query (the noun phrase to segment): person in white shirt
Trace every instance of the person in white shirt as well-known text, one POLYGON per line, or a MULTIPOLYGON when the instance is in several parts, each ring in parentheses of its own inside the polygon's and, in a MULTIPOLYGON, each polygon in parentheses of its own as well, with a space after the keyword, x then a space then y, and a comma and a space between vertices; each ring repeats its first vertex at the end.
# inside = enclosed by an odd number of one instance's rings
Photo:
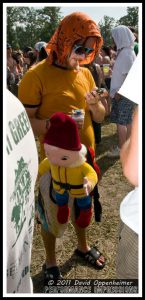
POLYGON ((5 249, 7 249, 7 277, 6 284, 7 282, 6 291, 8 293, 33 293, 33 287, 30 275, 31 254, 34 225, 35 208, 34 197, 34 190, 38 169, 38 155, 35 140, 28 116, 23 105, 21 103, 9 90, 6 90, 7 109, 6 130, 6 154, 7 176, 6 180, 7 184, 7 195, 6 220, 7 232, 5 249))
POLYGON ((110 94, 112 105, 110 118, 111 122, 117 124, 117 130, 118 134, 119 146, 114 149, 108 153, 108 157, 119 157, 120 150, 124 143, 130 135, 132 119, 132 116, 135 105, 134 103, 125 97, 119 94, 118 92, 122 85, 136 57, 133 48, 135 36, 128 27, 123 25, 119 25, 112 30, 112 37, 117 47, 117 56, 114 64, 111 81, 110 94))
MULTIPOLYGON (((142 65, 141 58, 140 53, 139 53, 130 71, 119 92, 122 95, 126 96, 137 104, 138 104, 133 114, 133 118, 130 138, 125 142, 120 152, 120 158, 122 166, 123 173, 130 183, 134 186, 134 190, 128 193, 122 201, 120 205, 120 215, 119 238, 118 247, 117 251, 116 260, 116 270, 117 278, 124 279, 138 279, 138 268, 139 262, 138 258, 140 258, 138 254, 139 248, 140 232, 139 220, 140 218, 139 213, 139 209, 141 202, 139 198, 140 192, 141 183, 139 180, 139 164, 140 166, 139 156, 141 159, 141 149, 139 146, 139 132, 141 132, 141 127, 139 131, 139 119, 141 119, 141 115, 139 114, 141 107, 141 84, 142 65), (136 74, 138 74, 138 80, 136 83, 136 74)), ((140 120, 140 124, 143 122, 140 120)))
POLYGON ((123 146, 120 152, 120 157, 124 174, 131 184, 135 185, 135 189, 128 194, 122 201, 120 207, 120 218, 121 218, 119 226, 119 240, 117 252, 116 268, 117 278, 124 279, 138 279, 138 246, 139 224, 139 199, 138 176, 138 108, 135 109, 133 120, 131 134, 130 138, 127 141, 123 146))

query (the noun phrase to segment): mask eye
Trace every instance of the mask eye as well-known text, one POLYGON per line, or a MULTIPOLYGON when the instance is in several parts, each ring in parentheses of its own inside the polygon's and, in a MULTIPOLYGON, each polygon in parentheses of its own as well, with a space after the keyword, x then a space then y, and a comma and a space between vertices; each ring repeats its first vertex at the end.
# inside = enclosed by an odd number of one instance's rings
POLYGON ((83 55, 81 54, 90 55, 93 51, 94 53, 94 49, 92 48, 85 47, 82 45, 74 45, 74 49, 73 47, 74 52, 78 55, 83 55))
POLYGON ((69 157, 68 156, 64 156, 60 159, 63 160, 68 160, 69 157))

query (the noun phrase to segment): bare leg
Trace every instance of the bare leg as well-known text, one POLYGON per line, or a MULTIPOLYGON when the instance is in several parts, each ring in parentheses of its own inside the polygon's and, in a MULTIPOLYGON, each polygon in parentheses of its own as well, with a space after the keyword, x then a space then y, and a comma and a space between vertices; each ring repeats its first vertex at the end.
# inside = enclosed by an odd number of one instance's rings
POLYGON ((119 146, 120 150, 121 148, 125 142, 127 138, 127 127, 124 125, 117 124, 117 128, 119 141, 119 146))
POLYGON ((57 265, 56 261, 55 248, 56 242, 56 238, 53 234, 49 232, 44 230, 42 226, 41 227, 41 232, 45 248, 46 254, 46 263, 48 267, 56 266, 57 265))
POLYGON ((86 229, 78 227, 76 224, 73 224, 75 228, 76 233, 78 241, 78 249, 83 252, 85 253, 86 252, 90 250, 90 248, 87 243, 86 236, 86 229))
MULTIPOLYGON (((72 224, 74 225, 77 236, 78 242, 78 248, 81 252, 85 253, 90 250, 90 248, 87 243, 86 236, 86 229, 82 228, 79 228, 76 224, 72 224)), ((98 265, 102 265, 102 262, 103 264, 105 260, 103 256, 101 255, 97 261, 96 261, 98 265)))
POLYGON ((129 124, 125 127, 127 127, 127 140, 129 138, 131 134, 131 130, 132 124, 129 124))

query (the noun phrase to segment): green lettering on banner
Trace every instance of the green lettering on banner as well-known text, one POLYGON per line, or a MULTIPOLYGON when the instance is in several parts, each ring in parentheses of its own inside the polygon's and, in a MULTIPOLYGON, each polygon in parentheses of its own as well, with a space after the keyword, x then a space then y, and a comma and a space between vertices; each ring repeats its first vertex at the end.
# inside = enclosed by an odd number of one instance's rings
POLYGON ((19 138, 17 132, 16 132, 14 124, 10 121, 8 124, 10 129, 10 131, 11 133, 15 144, 17 145, 19 141, 19 138))
POLYGON ((21 125, 22 130, 23 130, 24 135, 26 135, 30 128, 30 124, 27 116, 25 112, 22 112, 18 117, 19 121, 21 125))
POLYGON ((22 279, 26 274, 27 276, 27 274, 29 271, 29 266, 26 266, 22 271, 22 275, 21 273, 22 279))
POLYGON ((21 125, 18 119, 14 119, 15 128, 16 128, 19 138, 19 141, 22 140, 23 136, 24 138, 24 133, 22 129, 21 125))
POLYGON ((12 146, 10 140, 7 134, 6 138, 7 140, 7 144, 6 149, 8 154, 8 156, 13 149, 12 148, 12 146))
MULTIPOLYGON (((13 140, 16 145, 20 142, 30 129, 30 123, 27 115, 25 111, 24 111, 20 114, 19 114, 17 118, 16 118, 12 121, 10 121, 8 125, 9 125, 10 130, 13 140)), ((8 155, 10 152, 10 151, 8 147, 7 148, 8 155)))
POLYGON ((22 126, 25 128, 23 128, 25 131, 25 135, 30 129, 30 122, 27 114, 25 111, 21 113, 22 114, 17 117, 21 119, 20 123, 21 122, 24 124, 22 126), (24 126, 25 124, 25 127, 24 126))

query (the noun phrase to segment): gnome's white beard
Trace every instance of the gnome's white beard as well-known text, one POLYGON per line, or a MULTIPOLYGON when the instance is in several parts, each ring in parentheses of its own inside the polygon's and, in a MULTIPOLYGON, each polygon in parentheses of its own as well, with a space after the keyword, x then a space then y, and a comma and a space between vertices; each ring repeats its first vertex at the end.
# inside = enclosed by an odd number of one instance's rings
POLYGON ((82 144, 82 147, 80 151, 79 152, 79 159, 70 165, 68 166, 71 168, 79 166, 83 164, 84 161, 85 163, 86 159, 87 150, 85 146, 85 145, 82 144))

